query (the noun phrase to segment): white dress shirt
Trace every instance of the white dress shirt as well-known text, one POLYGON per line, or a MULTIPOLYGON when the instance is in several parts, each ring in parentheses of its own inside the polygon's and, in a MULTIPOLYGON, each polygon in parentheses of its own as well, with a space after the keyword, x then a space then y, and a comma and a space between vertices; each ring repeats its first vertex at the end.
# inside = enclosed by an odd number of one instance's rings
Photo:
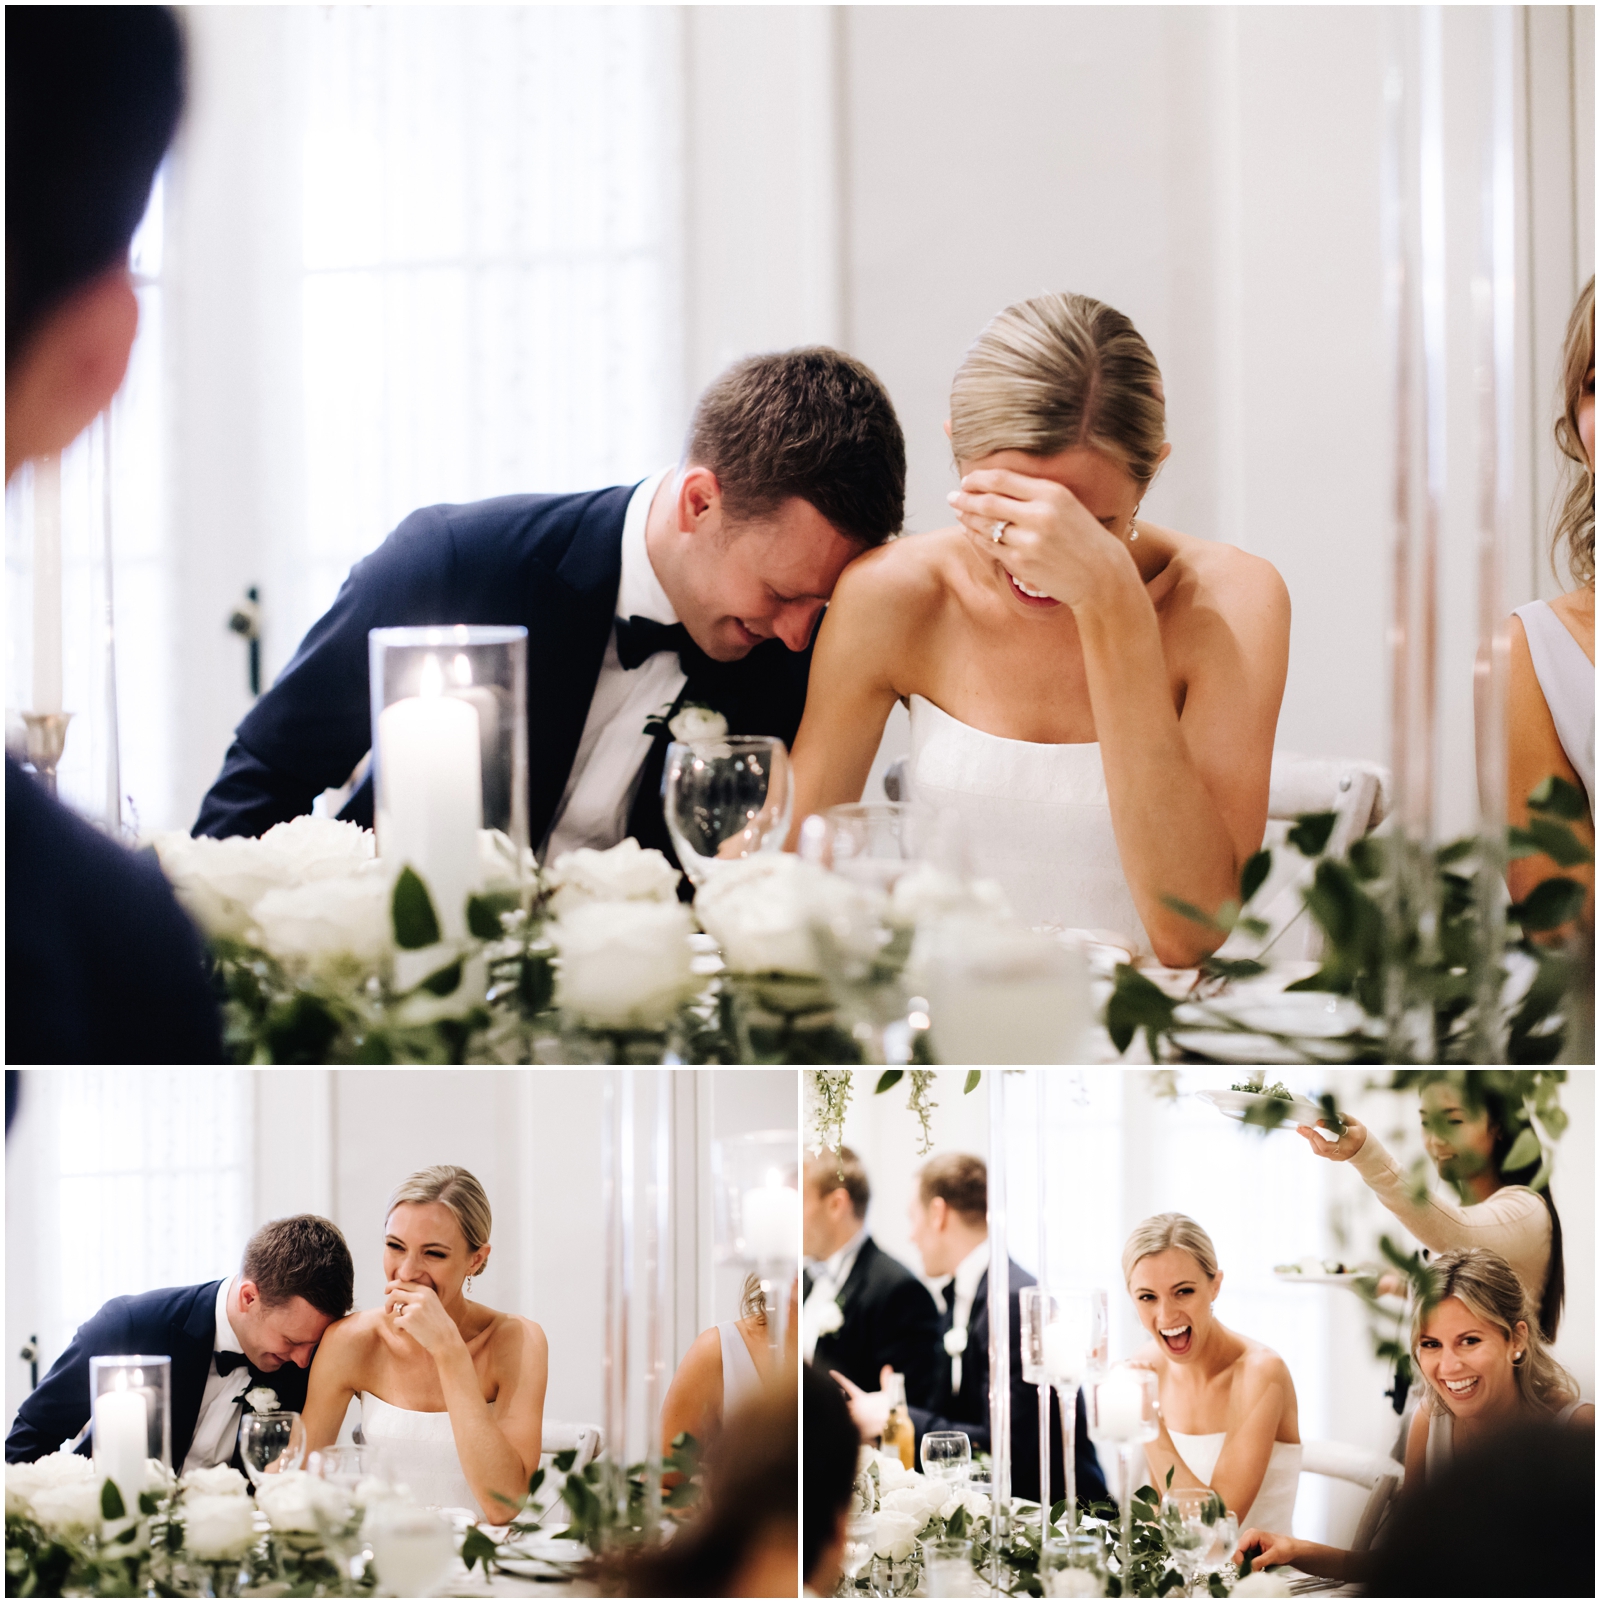
MULTIPOLYGON (((958 1265, 953 1276, 954 1298, 952 1305, 952 1330, 964 1332, 968 1330, 978 1286, 989 1266, 989 1243, 986 1237, 958 1265)), ((952 1355, 952 1394, 959 1392, 962 1373, 962 1356, 958 1353, 952 1355)))
POLYGON ((181 1468, 182 1472, 226 1464, 231 1461, 236 1444, 244 1394, 251 1386, 251 1373, 248 1365, 241 1365, 225 1376, 218 1373, 214 1355, 219 1352, 243 1353, 243 1349, 232 1327, 226 1310, 236 1277, 222 1282, 217 1293, 213 1355, 193 1438, 181 1468))
MULTIPOLYGON (((567 785, 548 836, 544 862, 553 863, 563 852, 584 846, 605 850, 623 839, 640 772, 653 742, 643 729, 651 716, 667 711, 687 680, 676 652, 659 651, 631 671, 621 665, 613 626, 567 785)), ((631 497, 625 514, 616 616, 625 619, 636 615, 668 625, 680 621, 651 564, 645 538, 648 515, 657 489, 673 469, 668 468, 641 483, 631 497)))
POLYGON ((849 1241, 825 1260, 811 1265, 812 1287, 802 1310, 802 1324, 806 1362, 813 1362, 816 1343, 822 1333, 816 1319, 817 1311, 825 1301, 836 1302, 839 1293, 848 1279, 858 1254, 869 1233, 864 1224, 849 1241))

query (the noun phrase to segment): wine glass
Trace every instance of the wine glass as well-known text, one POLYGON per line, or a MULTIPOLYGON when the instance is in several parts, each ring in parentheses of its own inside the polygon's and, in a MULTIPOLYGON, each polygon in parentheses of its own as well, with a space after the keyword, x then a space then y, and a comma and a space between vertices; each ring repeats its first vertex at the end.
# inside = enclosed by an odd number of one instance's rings
POLYGON ((696 888, 704 884, 718 863, 783 849, 794 799, 788 753, 781 739, 762 736, 730 736, 718 739, 671 743, 667 750, 662 786, 665 821, 680 863, 696 888))
POLYGON ((967 1481, 971 1472, 971 1445, 969 1436, 963 1432, 929 1432, 924 1435, 921 1450, 922 1472, 931 1479, 958 1485, 967 1481))
POLYGON ((392 1597, 425 1597, 435 1595, 446 1579, 456 1554, 455 1536, 449 1524, 432 1510, 408 1505, 381 1505, 375 1516, 369 1514, 366 1529, 380 1594, 392 1597))
POLYGON ((259 1487, 267 1475, 297 1470, 305 1459, 306 1435, 301 1415, 297 1411, 283 1410, 261 1413, 247 1414, 241 1423, 239 1437, 241 1456, 244 1467, 253 1484, 259 1487))
POLYGON ((351 1488, 359 1484, 365 1472, 364 1459, 365 1449, 357 1444, 336 1444, 309 1452, 306 1461, 307 1472, 330 1483, 351 1488))
POLYGON ((806 820, 800 854, 850 879, 888 893, 900 877, 919 864, 934 860, 941 854, 937 838, 941 822, 935 810, 913 803, 838 804, 806 820))
POLYGON ((1219 1535, 1226 1540, 1226 1512, 1219 1496, 1210 1487, 1183 1487, 1170 1490, 1162 1501, 1162 1525, 1174 1566, 1184 1581, 1186 1590, 1192 1590, 1199 1575, 1208 1563, 1214 1568, 1220 1561, 1216 1556, 1219 1535))

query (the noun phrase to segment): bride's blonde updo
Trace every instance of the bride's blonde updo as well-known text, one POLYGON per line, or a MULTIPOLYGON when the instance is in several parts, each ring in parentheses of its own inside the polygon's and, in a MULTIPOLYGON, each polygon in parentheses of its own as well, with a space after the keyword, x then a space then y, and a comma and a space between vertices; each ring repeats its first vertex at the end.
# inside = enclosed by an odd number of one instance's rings
POLYGON ((1207 1232, 1195 1221, 1181 1213, 1169 1212, 1149 1217, 1134 1228, 1124 1248, 1122 1259, 1125 1285, 1131 1285, 1132 1271, 1143 1258, 1170 1250, 1180 1250, 1193 1257, 1208 1280, 1216 1278, 1217 1260, 1214 1245, 1207 1232))
POLYGON ((390 1197, 384 1216, 386 1224, 397 1205, 439 1203, 449 1209, 460 1227, 469 1251, 474 1253, 490 1239, 492 1221, 490 1205, 480 1182, 465 1168, 439 1164, 416 1172, 403 1180, 390 1197))
POLYGON ((1057 291, 1014 304, 993 318, 969 349, 953 380, 950 403, 951 443, 956 462, 969 463, 1006 449, 1047 457, 1074 447, 1092 447, 1119 461, 1142 489, 1155 476, 1165 438, 1164 392, 1159 367, 1146 343, 1127 316, 1090 297, 1057 291))
POLYGON ((1427 1380, 1417 1354, 1428 1316, 1439 1302, 1452 1298, 1461 1302, 1475 1318, 1499 1330, 1521 1356, 1513 1361, 1515 1381, 1522 1403, 1542 1412, 1554 1412, 1580 1395, 1576 1382, 1551 1354, 1541 1335, 1537 1309, 1529 1306, 1526 1290, 1507 1261, 1489 1248, 1452 1249, 1432 1260, 1431 1265, 1438 1301, 1425 1306, 1419 1301, 1413 1315, 1410 1345, 1414 1371, 1431 1413, 1450 1412, 1447 1399, 1427 1380), (1515 1327, 1520 1321, 1526 1324, 1526 1339, 1515 1338, 1515 1327))

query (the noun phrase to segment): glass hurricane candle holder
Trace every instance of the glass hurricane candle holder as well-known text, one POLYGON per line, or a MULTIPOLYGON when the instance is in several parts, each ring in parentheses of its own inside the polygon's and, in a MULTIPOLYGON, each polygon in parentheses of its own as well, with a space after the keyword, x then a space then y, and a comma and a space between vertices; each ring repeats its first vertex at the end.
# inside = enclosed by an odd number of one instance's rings
POLYGON ((374 629, 368 633, 377 849, 380 856, 411 867, 427 886, 444 939, 465 938, 467 900, 483 886, 479 830, 498 830, 510 841, 516 862, 506 867, 519 878, 528 842, 528 745, 526 703, 526 629, 520 626, 451 626, 374 629))
POLYGON ((799 1193, 799 1136, 795 1130, 757 1132, 711 1144, 716 1255, 720 1261, 755 1272, 759 1280, 767 1313, 767 1332, 775 1357, 781 1358, 792 1284, 798 1272, 801 1241, 801 1201, 799 1193))
POLYGON ((1153 1371, 1120 1364, 1088 1387, 1088 1418, 1090 1438, 1098 1445, 1113 1445, 1119 1450, 1123 1479, 1119 1501, 1122 1509, 1121 1576, 1127 1578, 1131 1562, 1131 1507, 1137 1464, 1144 1443, 1156 1439, 1160 1431, 1158 1379, 1153 1371))
POLYGON ((154 1459, 171 1469, 171 1360, 169 1356, 127 1355, 90 1357, 94 1468, 99 1479, 116 1482, 127 1514, 136 1515, 138 1497, 149 1483, 148 1461, 154 1459))

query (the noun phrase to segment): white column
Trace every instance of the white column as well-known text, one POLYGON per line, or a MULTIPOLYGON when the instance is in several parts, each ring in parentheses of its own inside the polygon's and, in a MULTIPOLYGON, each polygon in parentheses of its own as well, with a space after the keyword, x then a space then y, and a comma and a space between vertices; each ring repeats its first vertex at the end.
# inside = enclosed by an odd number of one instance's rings
POLYGON ((1011 1480, 1010 1383, 1010 1307, 1004 1070, 997 1067, 984 1071, 989 1087, 990 1137, 987 1184, 989 1253, 988 1294, 990 1358, 990 1446, 992 1458, 993 1526, 997 1548, 1009 1535, 1009 1505, 1011 1480))

